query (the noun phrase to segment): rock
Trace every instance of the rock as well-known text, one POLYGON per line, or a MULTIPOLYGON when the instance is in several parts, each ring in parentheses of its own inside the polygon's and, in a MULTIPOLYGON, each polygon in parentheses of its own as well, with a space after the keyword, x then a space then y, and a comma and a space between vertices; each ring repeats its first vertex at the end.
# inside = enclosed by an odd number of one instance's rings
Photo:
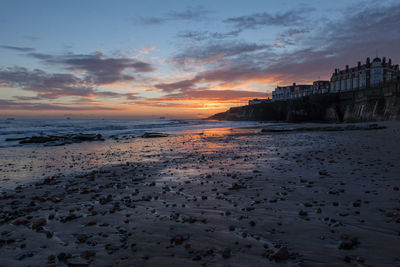
POLYGON ((233 183, 231 187, 227 189, 230 190, 238 190, 246 187, 240 185, 236 183, 233 183))
POLYGON ((290 255, 289 254, 288 249, 286 247, 283 247, 279 248, 273 255, 273 259, 274 257, 275 261, 284 261, 288 259, 290 255))
POLYGON ((143 138, 155 138, 164 137, 168 137, 168 134, 163 133, 151 132, 147 132, 143 134, 142 137, 143 138))
POLYGON ((69 253, 67 253, 61 252, 63 253, 59 253, 57 257, 59 261, 65 261, 73 256, 69 253))
POLYGON ((175 235, 172 239, 171 241, 178 245, 182 244, 185 239, 184 240, 183 236, 179 235, 175 235))
POLYGON ((194 261, 199 261, 203 258, 199 255, 197 255, 191 259, 194 261))
POLYGON ((346 236, 342 240, 339 245, 339 249, 349 250, 353 248, 354 247, 359 244, 358 238, 356 237, 354 237, 350 239, 346 236))
POLYGON ((86 250, 84 251, 79 255, 83 258, 86 259, 87 259, 87 260, 96 255, 96 253, 94 251, 86 250))
POLYGON ((362 257, 358 256, 356 259, 356 261, 360 263, 364 263, 365 261, 366 260, 362 257))
POLYGON ((99 134, 84 134, 81 133, 77 134, 68 134, 59 136, 51 135, 36 136, 20 138, 12 139, 6 139, 6 141, 19 141, 20 144, 32 144, 30 143, 39 144, 44 144, 52 146, 63 145, 67 144, 78 143, 86 141, 104 141, 103 137, 99 134))
POLYGON ((54 263, 56 258, 57 257, 53 254, 52 254, 50 255, 49 255, 47 259, 48 259, 48 263, 54 263))
POLYGON ((299 213, 300 216, 307 216, 308 214, 306 211, 300 210, 299 213))
POLYGON ((14 225, 18 226, 22 224, 23 225, 25 225, 29 224, 29 220, 25 219, 18 219, 14 221, 13 224, 14 225))
POLYGON ((225 248, 222 254, 222 257, 226 259, 231 257, 231 249, 227 248, 225 248))
POLYGON ((68 263, 68 267, 89 267, 89 264, 87 263, 68 263))
POLYGON ((32 229, 36 230, 45 225, 46 225, 47 222, 45 218, 41 218, 37 220, 32 224, 32 229))
POLYGON ((85 243, 87 241, 88 237, 86 234, 80 234, 76 236, 77 240, 76 242, 79 243, 85 243))

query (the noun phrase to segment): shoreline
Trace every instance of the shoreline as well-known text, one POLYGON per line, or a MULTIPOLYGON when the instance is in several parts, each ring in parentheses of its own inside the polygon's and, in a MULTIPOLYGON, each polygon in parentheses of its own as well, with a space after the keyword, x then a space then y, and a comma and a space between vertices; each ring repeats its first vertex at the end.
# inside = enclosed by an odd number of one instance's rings
MULTIPOLYGON (((328 132, 262 133, 260 128, 211 131, 202 134, 190 134, 117 143, 107 149, 90 151, 94 159, 99 152, 111 164, 82 174, 43 180, 0 193, 0 266, 42 266, 48 264, 63 266, 73 263, 100 265, 112 264, 140 266, 201 265, 261 266, 279 264, 283 266, 338 266, 349 262, 369 266, 392 266, 400 263, 399 248, 393 245, 400 242, 399 228, 400 218, 399 167, 400 147, 396 139, 400 134, 400 122, 380 122, 388 128, 368 131, 328 132)), ((81 154, 82 164, 75 160, 77 165, 87 168, 91 158, 81 154)))

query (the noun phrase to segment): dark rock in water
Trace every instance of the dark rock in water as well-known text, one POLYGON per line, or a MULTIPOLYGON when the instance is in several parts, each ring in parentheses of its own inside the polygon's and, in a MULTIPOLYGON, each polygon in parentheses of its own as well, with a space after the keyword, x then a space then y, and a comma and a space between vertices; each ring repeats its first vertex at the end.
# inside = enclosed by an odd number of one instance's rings
POLYGON ((283 261, 288 259, 290 255, 289 254, 288 249, 286 247, 283 247, 279 248, 273 255, 273 259, 274 257, 275 261, 283 261))
POLYGON ((102 141, 104 140, 101 134, 84 134, 81 133, 77 134, 69 134, 57 136, 53 135, 48 135, 38 136, 19 138, 10 138, 5 140, 8 141, 19 141, 20 144, 43 144, 51 146, 55 146, 76 143, 78 143, 86 141, 102 141))
POLYGON ((143 138, 155 138, 164 137, 168 137, 168 134, 162 133, 151 132, 147 132, 143 134, 142 137, 143 138))

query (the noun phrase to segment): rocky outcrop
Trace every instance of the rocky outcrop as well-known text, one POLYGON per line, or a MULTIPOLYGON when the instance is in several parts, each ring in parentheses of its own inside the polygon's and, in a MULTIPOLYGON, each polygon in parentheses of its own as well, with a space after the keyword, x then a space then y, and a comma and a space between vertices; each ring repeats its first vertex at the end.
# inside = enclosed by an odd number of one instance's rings
POLYGON ((362 90, 319 95, 313 95, 289 101, 280 101, 232 108, 225 112, 213 115, 208 119, 227 120, 238 120, 277 121, 300 122, 310 121, 329 122, 355 122, 372 121, 395 120, 400 119, 400 84, 398 80, 394 82, 362 90))
POLYGON ((79 134, 53 135, 47 135, 37 136, 18 138, 11 138, 4 140, 8 142, 13 142, 17 141, 21 144, 43 144, 47 146, 56 146, 70 144, 75 143, 79 143, 87 141, 104 141, 102 135, 98 134, 85 134, 79 133, 79 134))

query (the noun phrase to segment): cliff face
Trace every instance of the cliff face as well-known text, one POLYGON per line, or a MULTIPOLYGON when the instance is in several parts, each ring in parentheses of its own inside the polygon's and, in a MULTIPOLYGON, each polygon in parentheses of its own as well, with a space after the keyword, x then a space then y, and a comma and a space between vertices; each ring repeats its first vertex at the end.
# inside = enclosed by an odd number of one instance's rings
POLYGON ((356 91, 350 91, 332 94, 314 95, 289 101, 280 101, 232 108, 225 112, 213 115, 210 119, 229 120, 247 120, 270 121, 282 121, 301 122, 310 121, 333 122, 352 122, 371 121, 394 120, 400 119, 400 83, 396 81, 388 84, 377 86, 373 88, 356 91))

